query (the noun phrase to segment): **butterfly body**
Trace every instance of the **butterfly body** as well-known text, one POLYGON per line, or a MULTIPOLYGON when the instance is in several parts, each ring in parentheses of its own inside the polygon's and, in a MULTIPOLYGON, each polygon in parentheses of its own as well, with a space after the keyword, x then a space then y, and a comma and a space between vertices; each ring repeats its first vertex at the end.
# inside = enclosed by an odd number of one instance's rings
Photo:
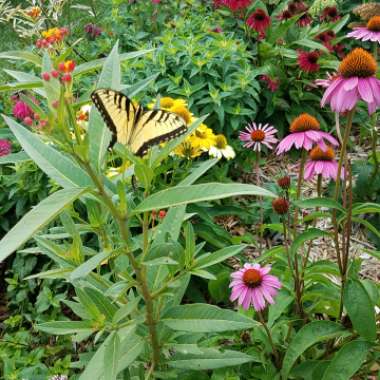
POLYGON ((113 135, 111 145, 117 142, 128 146, 131 151, 138 156, 143 156, 150 147, 172 139, 186 132, 187 130, 186 122, 179 116, 173 113, 161 109, 146 111, 139 105, 132 102, 128 97, 121 93, 110 89, 98 89, 92 93, 91 97, 94 103, 113 135))

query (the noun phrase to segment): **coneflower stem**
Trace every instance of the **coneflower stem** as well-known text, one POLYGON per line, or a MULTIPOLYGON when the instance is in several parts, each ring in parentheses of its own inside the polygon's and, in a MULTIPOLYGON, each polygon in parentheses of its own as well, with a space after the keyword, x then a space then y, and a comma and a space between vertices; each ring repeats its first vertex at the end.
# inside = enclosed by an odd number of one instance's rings
POLYGON ((275 360, 275 364, 277 368, 281 368, 280 356, 279 355, 275 345, 274 344, 271 333, 265 321, 261 312, 262 311, 257 311, 257 314, 259 318, 260 322, 264 328, 268 337, 268 339, 272 348, 272 350, 275 360))
MULTIPOLYGON (((260 211, 260 216, 258 233, 259 245, 259 255, 263 254, 262 253, 263 243, 263 218, 264 220, 263 211, 262 198, 260 195, 258 198, 258 203, 260 211)), ((256 186, 260 186, 261 182, 260 175, 260 151, 257 151, 256 154, 255 168, 256 176, 256 186)))
MULTIPOLYGON (((339 160, 337 174, 335 190, 334 195, 334 200, 338 202, 340 191, 340 185, 343 162, 346 162, 347 147, 349 139, 352 126, 353 117, 355 112, 355 108, 348 112, 347 118, 347 122, 342 143, 339 160)), ((343 295, 343 290, 345 278, 345 270, 343 260, 342 253, 340 249, 339 234, 339 228, 337 220, 337 210, 334 208, 332 211, 332 221, 334 232, 334 241, 341 278, 342 285, 341 290, 343 295)), ((343 309, 343 297, 341 297, 339 315, 339 319, 341 318, 343 309)), ((350 170, 347 167, 346 170, 350 170)))
MULTIPOLYGON (((300 200, 299 199, 301 195, 301 190, 303 182, 304 170, 307 157, 307 150, 303 149, 301 154, 301 158, 299 170, 299 174, 297 184, 296 196, 296 200, 300 200)), ((299 211, 297 206, 295 207, 294 216, 294 236, 296 233, 298 222, 298 213, 299 211)))

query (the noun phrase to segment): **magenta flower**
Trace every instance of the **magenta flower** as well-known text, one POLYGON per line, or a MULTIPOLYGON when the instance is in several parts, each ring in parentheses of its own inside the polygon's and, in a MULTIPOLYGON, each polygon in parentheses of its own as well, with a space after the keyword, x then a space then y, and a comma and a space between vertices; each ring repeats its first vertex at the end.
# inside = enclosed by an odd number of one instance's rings
POLYGON ((0 157, 3 156, 5 156, 11 153, 11 142, 5 139, 0 139, 0 157))
POLYGON ((374 16, 372 17, 371 17, 366 26, 357 27, 351 32, 347 34, 347 37, 351 37, 357 39, 357 40, 377 42, 380 43, 380 16, 374 16))
POLYGON ((252 29, 259 33, 260 38, 264 37, 267 29, 270 25, 271 24, 271 20, 269 16, 263 9, 259 8, 259 9, 255 10, 248 18, 246 22, 247 25, 252 29))
POLYGON ((335 138, 328 133, 320 130, 320 124, 316 118, 304 112, 293 120, 290 126, 290 134, 283 139, 279 144, 277 148, 277 155, 281 154, 290 150, 293 146, 297 149, 301 149, 310 150, 314 144, 318 144, 322 149, 326 149, 325 139, 331 144, 337 146, 338 142, 335 138))
POLYGON ((267 75, 261 75, 259 79, 264 82, 266 83, 268 89, 272 92, 276 92, 280 84, 280 83, 279 79, 273 79, 267 75))
POLYGON ((309 52, 300 50, 298 53, 298 59, 297 59, 299 66, 302 71, 310 73, 319 71, 320 67, 319 63, 318 62, 320 55, 319 51, 315 51, 309 52))
POLYGON ((23 120, 27 117, 31 117, 33 116, 33 112, 31 108, 24 102, 20 100, 17 100, 14 106, 12 111, 14 116, 19 120, 23 120))
MULTIPOLYGON (((310 180, 316 175, 322 175, 323 178, 336 180, 338 173, 338 163, 335 158, 334 150, 329 146, 324 152, 318 145, 310 151, 309 158, 305 165, 304 178, 306 180, 310 180)), ((342 169, 341 173, 341 177, 344 178, 344 172, 342 169)))
POLYGON ((247 148, 251 148, 255 151, 261 151, 261 144, 264 144, 269 149, 273 149, 272 145, 277 143, 278 139, 273 136, 277 133, 277 129, 276 129, 268 124, 262 125, 261 123, 257 125, 256 123, 252 122, 245 128, 245 131, 241 131, 239 135, 239 139, 244 142, 243 146, 247 148))
POLYGON ((369 114, 373 114, 380 105, 380 80, 376 78, 377 64, 375 60, 371 54, 362 48, 356 48, 345 57, 340 64, 338 74, 326 90, 321 101, 321 107, 329 104, 334 112, 340 113, 352 110, 360 99, 367 103, 369 114))
POLYGON ((266 301, 270 304, 274 303, 274 298, 282 285, 278 278, 270 274, 271 266, 262 267, 258 264, 252 264, 246 263, 243 268, 231 274, 232 281, 229 286, 232 290, 230 298, 231 301, 238 300, 238 304, 242 306, 244 309, 248 309, 252 305, 256 311, 260 311, 266 308, 266 301))
POLYGON ((102 34, 102 29, 98 26, 94 24, 90 23, 85 25, 84 30, 87 34, 90 39, 94 39, 102 34))

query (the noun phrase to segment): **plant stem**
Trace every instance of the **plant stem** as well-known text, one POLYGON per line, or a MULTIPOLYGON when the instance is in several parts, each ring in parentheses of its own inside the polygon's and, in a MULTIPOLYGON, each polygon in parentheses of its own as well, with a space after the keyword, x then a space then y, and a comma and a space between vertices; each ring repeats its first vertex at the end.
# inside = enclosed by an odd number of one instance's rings
MULTIPOLYGON (((339 159, 336 182, 335 190, 334 195, 334 200, 338 202, 340 191, 340 186, 341 176, 343 164, 346 160, 347 148, 349 138, 352 126, 353 117, 355 110, 355 108, 348 112, 347 119, 347 124, 345 130, 339 159)), ((343 309, 343 291, 345 279, 345 269, 344 267, 342 253, 340 249, 339 234, 339 228, 337 220, 337 210, 334 208, 332 211, 332 221, 334 232, 334 242, 337 256, 338 264, 341 276, 341 296, 339 312, 339 319, 341 318, 343 309)), ((347 167, 346 170, 350 170, 347 167)))
MULTIPOLYGON (((149 289, 146 276, 145 268, 141 268, 138 262, 131 251, 128 244, 129 238, 129 233, 126 227, 126 217, 120 213, 107 193, 102 182, 92 168, 89 163, 81 161, 98 189, 100 197, 109 209, 111 213, 118 225, 121 236, 125 244, 125 252, 136 275, 136 279, 137 281, 146 305, 146 324, 148 328, 152 347, 152 361, 151 366, 153 371, 158 366, 160 359, 160 347, 156 327, 156 322, 154 318, 154 308, 152 296, 149 289)), ((143 224, 144 250, 148 248, 147 244, 148 240, 149 224, 145 222, 143 224)), ((144 220, 150 220, 144 216, 144 220)))
POLYGON ((284 245, 285 251, 287 257, 289 268, 291 272, 294 281, 294 285, 296 296, 296 301, 297 313, 300 315, 301 319, 304 319, 304 315, 302 303, 302 294, 300 286, 301 283, 298 268, 297 258, 296 256, 293 264, 289 247, 288 238, 288 232, 287 234, 288 227, 286 224, 285 218, 283 218, 284 241, 284 245))
MULTIPOLYGON (((307 151, 303 148, 301 155, 301 160, 300 164, 299 173, 297 184, 296 196, 296 200, 300 200, 299 199, 301 195, 301 189, 303 181, 305 162, 306 164, 307 155, 307 151)), ((294 236, 296 233, 298 222, 298 213, 299 211, 297 206, 295 207, 294 216, 294 236)))
POLYGON ((277 368, 281 368, 281 364, 280 357, 277 350, 275 345, 274 344, 271 333, 265 321, 261 312, 262 311, 257 311, 257 312, 260 322, 264 328, 268 337, 268 339, 272 348, 272 351, 275 358, 275 364, 277 368))
POLYGON ((374 168, 371 177, 371 186, 376 178, 379 168, 379 162, 377 156, 377 141, 378 137, 377 130, 377 112, 375 111, 372 116, 372 123, 373 121, 372 130, 372 143, 371 145, 372 149, 372 153, 374 168))
MULTIPOLYGON (((263 229, 262 231, 264 215, 263 214, 263 207, 262 202, 263 200, 261 196, 258 197, 258 202, 260 210, 259 231, 258 230, 259 246, 259 255, 261 256, 262 252, 263 240, 263 229)), ((255 166, 256 178, 256 186, 260 186, 261 182, 260 177, 260 151, 257 151, 256 154, 255 166)))

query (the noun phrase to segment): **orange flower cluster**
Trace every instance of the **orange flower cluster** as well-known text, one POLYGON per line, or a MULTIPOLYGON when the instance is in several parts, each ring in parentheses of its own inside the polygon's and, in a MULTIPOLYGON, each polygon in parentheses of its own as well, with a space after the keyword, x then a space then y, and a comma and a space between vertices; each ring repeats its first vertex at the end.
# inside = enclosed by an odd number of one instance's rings
POLYGON ((36 47, 39 48, 48 48, 55 44, 56 44, 62 41, 69 34, 69 30, 65 27, 59 28, 54 27, 42 32, 42 36, 43 38, 37 40, 36 43, 36 47))

